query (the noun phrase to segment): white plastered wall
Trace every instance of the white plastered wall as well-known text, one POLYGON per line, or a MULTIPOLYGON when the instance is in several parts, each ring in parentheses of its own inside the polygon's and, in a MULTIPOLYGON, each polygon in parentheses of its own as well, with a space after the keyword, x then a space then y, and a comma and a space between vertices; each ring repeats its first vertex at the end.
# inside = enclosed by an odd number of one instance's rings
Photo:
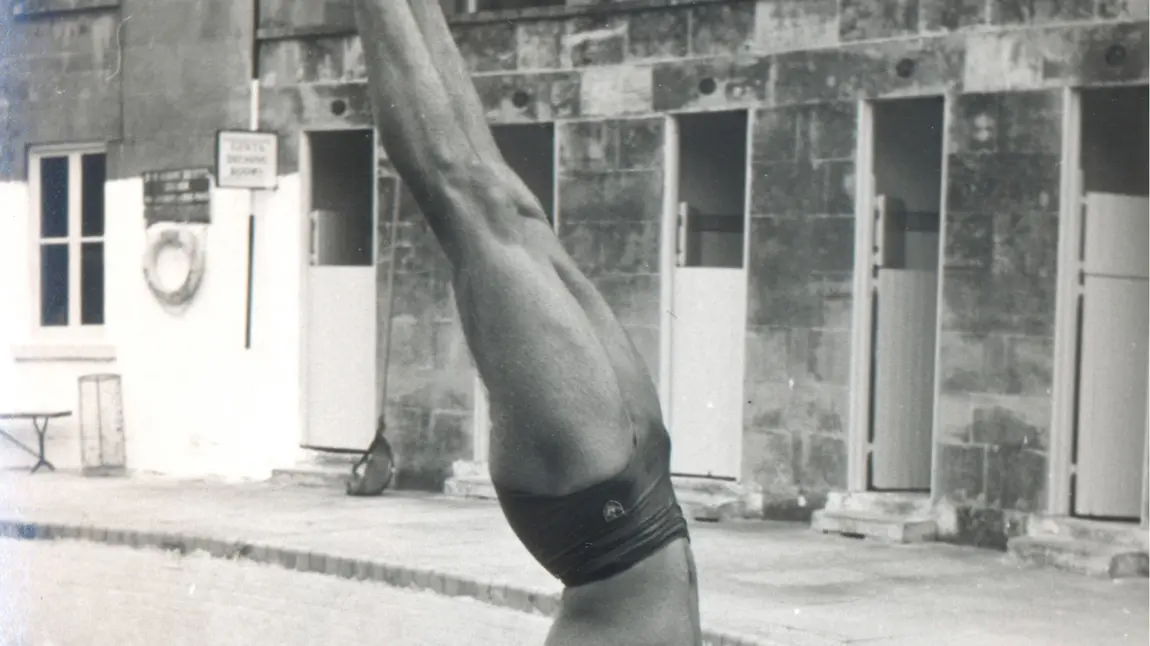
MULTIPOLYGON (((205 274, 197 294, 184 312, 165 311, 149 292, 141 271, 145 240, 142 181, 138 178, 110 181, 106 188, 106 327, 103 345, 114 352, 113 360, 42 360, 48 350, 29 333, 28 321, 32 320, 31 274, 37 266, 30 242, 27 188, 23 183, 0 183, 0 340, 0 409, 55 408, 78 409, 78 375, 112 371, 122 376, 128 469, 188 476, 260 477, 295 459, 300 435, 300 361, 302 233, 298 174, 281 177, 277 191, 257 195, 252 347, 244 348, 245 303, 249 198, 247 191, 213 190, 211 224, 206 226, 205 274)), ((79 429, 75 417, 53 423, 47 456, 60 467, 80 466, 79 429)), ((30 457, 0 440, 0 466, 30 463, 30 457)), ((2 425, 34 446, 30 425, 2 425)), ((75 346, 64 355, 92 355, 92 346, 75 346)))

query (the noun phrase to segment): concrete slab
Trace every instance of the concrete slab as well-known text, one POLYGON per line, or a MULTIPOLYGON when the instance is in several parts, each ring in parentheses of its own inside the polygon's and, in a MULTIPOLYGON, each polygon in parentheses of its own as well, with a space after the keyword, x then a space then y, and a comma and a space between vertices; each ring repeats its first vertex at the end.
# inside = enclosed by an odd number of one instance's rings
POLYGON ((1119 578, 1128 577, 1146 577, 1148 572, 1148 560, 1146 552, 1137 547, 1057 536, 1024 536, 1011 539, 1008 544, 1008 551, 1021 562, 1039 566, 1048 566, 1091 576, 1119 578))
POLYGON ((913 543, 933 540, 937 533, 937 527, 934 521, 926 517, 915 518, 863 511, 840 511, 824 509, 815 512, 812 516, 812 528, 818 532, 840 534, 844 536, 867 538, 895 543, 913 543))
MULTIPOLYGON (((1150 639, 1147 579, 1111 581, 1019 566, 1003 553, 939 544, 892 545, 819 535, 803 524, 735 521, 692 524, 692 538, 700 574, 702 615, 707 629, 748 636, 763 644, 816 645, 864 642, 871 644, 951 644, 1052 645, 1145 644, 1150 639)), ((534 590, 543 595, 556 593, 560 586, 532 560, 507 527, 498 506, 491 502, 404 493, 369 499, 348 498, 339 491, 258 483, 226 483, 155 478, 85 479, 65 474, 4 474, 0 476, 0 518, 58 524, 94 535, 109 528, 146 533, 178 532, 212 539, 208 545, 258 544, 285 553, 297 564, 297 554, 404 565, 398 576, 438 571, 440 586, 447 590, 450 576, 457 582, 485 581, 485 595, 497 596, 507 589, 534 590)))
POLYGON ((1138 548, 1145 552, 1150 546, 1150 529, 1131 523, 1108 522, 1061 516, 1037 516, 1032 518, 1028 524, 1028 534, 1036 537, 1051 536, 1138 548))
POLYGON ((932 510, 930 494, 887 492, 862 492, 834 491, 828 493, 825 509, 832 511, 847 511, 877 513, 894 516, 930 517, 932 510))

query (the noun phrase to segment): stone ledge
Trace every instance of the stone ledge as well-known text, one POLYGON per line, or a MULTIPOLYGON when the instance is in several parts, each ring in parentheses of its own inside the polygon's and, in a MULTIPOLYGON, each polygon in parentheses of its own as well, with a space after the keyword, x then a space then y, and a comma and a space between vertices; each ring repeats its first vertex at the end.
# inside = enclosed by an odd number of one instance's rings
POLYGON ((813 513, 811 519, 811 529, 824 533, 835 533, 850 537, 858 537, 902 544, 937 540, 941 534, 940 525, 929 493, 902 493, 863 491, 834 491, 828 493, 824 508, 813 513))
POLYGON ((119 9, 121 3, 120 0, 25 0, 11 3, 11 15, 16 19, 41 17, 113 9, 119 9))
MULTIPOLYGON (((737 482, 700 478, 694 478, 673 476, 672 480, 680 504, 691 520, 716 522, 738 519, 757 519, 762 517, 762 496, 756 489, 737 482)), ((458 461, 453 466, 453 476, 444 483, 444 494, 450 496, 494 500, 496 495, 485 465, 476 462, 458 461)))
POLYGON ((895 516, 907 516, 930 517, 932 513, 932 502, 929 494, 870 492, 832 491, 827 494, 825 509, 829 511, 854 511, 885 514, 895 516))
MULTIPOLYGON (((242 540, 169 532, 153 532, 95 526, 25 521, 0 520, 0 538, 23 540, 80 540, 135 548, 168 550, 181 553, 206 552, 210 557, 236 560, 241 559, 288 569, 362 581, 373 581, 396 587, 430 591, 441 595, 467 597, 495 606, 548 617, 554 616, 559 606, 559 595, 495 582, 484 582, 452 574, 366 559, 292 549, 267 544, 249 543, 242 540)), ((703 646, 782 646, 780 642, 769 642, 753 637, 704 629, 703 646)))
POLYGON ((825 510, 816 511, 812 516, 812 529, 824 533, 836 533, 846 536, 867 538, 901 544, 933 541, 937 535, 937 524, 928 517, 908 517, 864 511, 850 510, 825 510))
POLYGON ((599 15, 643 11, 697 5, 722 3, 733 4, 750 2, 749 0, 685 0, 615 0, 611 2, 606 2, 523 8, 519 9, 481 11, 470 13, 457 14, 447 17, 450 23, 459 25, 514 21, 521 21, 570 18, 588 15, 599 15))
MULTIPOLYGON (((607 3, 534 7, 518 9, 481 11, 447 16, 448 23, 453 26, 464 26, 496 23, 570 19, 582 16, 626 13, 707 4, 728 3, 732 0, 617 0, 607 3)), ((354 24, 335 23, 324 25, 293 26, 289 25, 265 25, 257 29, 257 40, 266 41, 301 38, 332 37, 355 35, 358 31, 354 24)), ((750 0, 737 0, 744 3, 750 0)))
POLYGON ((492 483, 489 478, 473 476, 456 476, 446 480, 444 486, 444 494, 448 496, 489 500, 496 500, 496 494, 492 483))
POLYGON ((690 517, 695 520, 715 522, 738 519, 757 519, 762 517, 762 495, 757 490, 742 483, 701 478, 673 476, 672 480, 676 493, 681 505, 690 517))
POLYGON ((1141 549, 1143 551, 1150 551, 1150 529, 1134 524, 1098 521, 1079 518, 1041 515, 1036 514, 1029 518, 1027 524, 1027 534, 1032 537, 1058 537, 1141 549))
POLYGON ((1147 577, 1150 569, 1150 560, 1146 551, 1133 547, 1054 536, 1023 536, 1010 539, 1008 543, 1008 551, 1016 561, 1040 567, 1049 567, 1096 577, 1124 578, 1147 577))
POLYGON ((273 469, 270 480, 275 483, 301 486, 344 489, 349 480, 352 467, 362 456, 358 453, 340 453, 306 450, 294 466, 273 469))

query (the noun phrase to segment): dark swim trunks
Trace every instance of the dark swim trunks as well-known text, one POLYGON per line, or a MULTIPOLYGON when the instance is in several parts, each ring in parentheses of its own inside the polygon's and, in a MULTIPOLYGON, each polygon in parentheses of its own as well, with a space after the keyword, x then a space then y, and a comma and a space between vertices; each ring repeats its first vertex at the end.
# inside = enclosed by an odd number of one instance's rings
POLYGON ((503 511, 512 529, 535 559, 567 587, 574 587, 609 578, 634 566, 678 538, 689 538, 688 528, 673 489, 670 474, 670 436, 661 424, 648 433, 645 441, 636 445, 628 465, 613 478, 565 496, 542 496, 495 487, 503 511))

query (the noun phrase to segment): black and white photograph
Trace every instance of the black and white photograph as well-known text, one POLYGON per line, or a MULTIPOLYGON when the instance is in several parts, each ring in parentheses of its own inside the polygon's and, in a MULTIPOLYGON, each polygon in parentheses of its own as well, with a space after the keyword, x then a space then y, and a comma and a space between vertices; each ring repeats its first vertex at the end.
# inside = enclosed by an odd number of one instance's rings
POLYGON ((1150 0, 0 0, 0 646, 1145 646, 1150 632, 1150 0))

